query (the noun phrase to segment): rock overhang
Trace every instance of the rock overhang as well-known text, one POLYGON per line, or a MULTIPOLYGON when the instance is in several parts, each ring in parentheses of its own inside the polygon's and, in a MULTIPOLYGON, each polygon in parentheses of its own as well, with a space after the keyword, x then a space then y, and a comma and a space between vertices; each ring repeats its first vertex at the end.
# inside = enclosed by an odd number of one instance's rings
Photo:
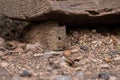
POLYGON ((84 24, 89 23, 87 24, 96 23, 119 23, 120 21, 120 1, 118 0, 99 0, 65 0, 25 0, 21 1, 15 0, 9 1, 11 0, 1 0, 1 5, 0 3, 2 10, 2 14, 6 16, 14 19, 18 19, 28 21, 43 21, 52 20, 57 21, 64 24, 84 24))

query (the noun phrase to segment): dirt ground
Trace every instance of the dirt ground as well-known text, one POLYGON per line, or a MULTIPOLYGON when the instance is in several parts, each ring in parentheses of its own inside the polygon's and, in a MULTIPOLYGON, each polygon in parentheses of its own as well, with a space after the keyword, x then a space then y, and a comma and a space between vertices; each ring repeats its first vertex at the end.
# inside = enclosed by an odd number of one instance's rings
POLYGON ((17 40, 16 38, 22 39, 21 35, 23 27, 19 27, 24 24, 18 21, 17 20, 17 24, 12 24, 14 22, 16 23, 16 21, 10 22, 12 21, 8 19, 7 20, 0 22, 0 30, 0 35, 4 38, 0 38, 0 80, 119 80, 120 78, 120 29, 119 25, 115 24, 99 25, 91 25, 71 26, 73 27, 67 26, 67 31, 69 43, 69 48, 65 50, 59 51, 53 51, 43 50, 41 44, 37 43, 35 44, 31 44, 23 42, 15 41, 17 40), (3 22, 8 24, 5 25, 1 23, 3 23, 3 22), (1 27, 2 26, 8 26, 6 27, 1 27))
POLYGON ((120 30, 119 25, 108 25, 100 25, 98 26, 91 25, 87 26, 78 26, 80 28, 74 28, 77 27, 77 26, 73 26, 70 30, 69 26, 67 30, 69 42, 69 48, 68 50, 58 51, 51 51, 43 50, 41 45, 38 43, 34 44, 22 43, 14 40, 10 41, 5 40, 2 38, 0 38, 0 80, 119 80, 120 78, 120 30))

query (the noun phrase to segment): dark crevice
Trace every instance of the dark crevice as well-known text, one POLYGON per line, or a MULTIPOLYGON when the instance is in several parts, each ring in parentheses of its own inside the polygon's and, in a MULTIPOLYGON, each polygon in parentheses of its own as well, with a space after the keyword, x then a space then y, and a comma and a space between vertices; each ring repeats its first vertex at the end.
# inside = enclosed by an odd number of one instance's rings
POLYGON ((61 40, 61 37, 58 37, 58 40, 61 40))
POLYGON ((77 32, 86 31, 94 31, 92 32, 96 31, 95 32, 104 36, 107 36, 109 34, 113 35, 120 36, 120 23, 116 24, 101 24, 87 25, 66 25, 67 34, 70 35, 72 34, 71 31, 79 31, 77 32))
POLYGON ((87 12, 91 15, 96 15, 101 14, 99 12, 92 10, 86 10, 86 12, 87 12))

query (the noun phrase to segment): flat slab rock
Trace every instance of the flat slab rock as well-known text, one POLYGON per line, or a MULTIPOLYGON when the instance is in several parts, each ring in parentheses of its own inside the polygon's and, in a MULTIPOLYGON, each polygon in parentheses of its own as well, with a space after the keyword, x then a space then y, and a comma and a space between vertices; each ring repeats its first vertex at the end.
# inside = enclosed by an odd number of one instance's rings
POLYGON ((71 23, 75 24, 80 23, 105 23, 103 22, 113 23, 120 22, 120 0, 0 0, 0 13, 11 18, 26 20, 30 21, 47 20, 56 20, 62 23, 71 23))

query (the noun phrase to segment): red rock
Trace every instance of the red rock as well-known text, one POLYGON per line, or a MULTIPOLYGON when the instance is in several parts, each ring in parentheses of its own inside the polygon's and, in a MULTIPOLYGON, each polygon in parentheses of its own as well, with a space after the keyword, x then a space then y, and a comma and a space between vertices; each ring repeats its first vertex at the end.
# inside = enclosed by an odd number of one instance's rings
POLYGON ((71 50, 65 50, 63 54, 65 57, 69 57, 72 53, 71 50))

